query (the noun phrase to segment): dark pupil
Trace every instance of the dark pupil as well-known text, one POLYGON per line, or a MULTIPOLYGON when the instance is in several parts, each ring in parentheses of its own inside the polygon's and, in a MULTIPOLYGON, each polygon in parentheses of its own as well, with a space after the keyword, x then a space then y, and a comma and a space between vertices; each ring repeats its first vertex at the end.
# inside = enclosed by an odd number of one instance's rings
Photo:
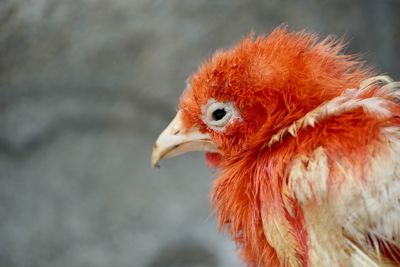
POLYGON ((226 114, 226 111, 223 109, 216 109, 212 114, 212 118, 216 121, 218 121, 222 119, 226 114))

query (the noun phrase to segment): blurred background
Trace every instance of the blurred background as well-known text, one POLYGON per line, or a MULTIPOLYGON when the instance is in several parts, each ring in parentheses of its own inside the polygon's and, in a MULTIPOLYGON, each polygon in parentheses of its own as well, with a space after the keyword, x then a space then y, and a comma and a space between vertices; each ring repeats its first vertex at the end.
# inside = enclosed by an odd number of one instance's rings
POLYGON ((123 266, 144 267, 229 267, 242 266, 236 255, 234 245, 219 231, 208 204, 208 192, 214 173, 206 168, 200 153, 162 162, 160 169, 150 169, 150 156, 153 142, 174 115, 177 101, 186 79, 211 52, 220 47, 229 47, 252 30, 258 33, 267 33, 284 22, 294 30, 307 29, 325 34, 345 35, 350 42, 348 51, 360 53, 381 72, 400 79, 400 0, 341 0, 333 1, 311 0, 298 1, 280 0, 248 1, 226 0, 0 0, 0 266, 15 267, 123 266))

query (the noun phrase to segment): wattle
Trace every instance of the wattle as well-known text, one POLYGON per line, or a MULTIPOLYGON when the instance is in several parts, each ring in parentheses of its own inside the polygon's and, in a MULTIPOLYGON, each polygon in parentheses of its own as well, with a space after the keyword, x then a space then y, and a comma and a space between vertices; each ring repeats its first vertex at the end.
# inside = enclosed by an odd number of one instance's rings
POLYGON ((222 157, 223 156, 219 153, 210 152, 206 152, 205 155, 205 160, 208 167, 213 168, 217 168, 219 165, 221 161, 222 157))

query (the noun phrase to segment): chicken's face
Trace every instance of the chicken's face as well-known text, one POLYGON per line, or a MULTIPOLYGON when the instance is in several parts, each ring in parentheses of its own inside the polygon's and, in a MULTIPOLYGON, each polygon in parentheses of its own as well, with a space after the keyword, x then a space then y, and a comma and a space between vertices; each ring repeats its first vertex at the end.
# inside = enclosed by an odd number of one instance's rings
POLYGON ((202 150, 212 153, 206 153, 207 162, 211 165, 216 165, 222 155, 229 155, 239 153, 246 148, 246 142, 264 123, 268 116, 268 105, 265 101, 264 92, 257 87, 256 81, 264 80, 269 75, 261 71, 270 72, 269 68, 262 70, 257 65, 258 71, 254 72, 254 62, 257 56, 248 54, 249 50, 245 53, 244 48, 237 49, 233 51, 217 53, 212 59, 201 66, 198 72, 193 75, 187 82, 187 87, 182 94, 177 115, 171 123, 160 136, 156 143, 153 155, 153 166, 160 159, 195 150, 202 150))
POLYGON ((187 87, 181 96, 179 109, 176 117, 160 136, 155 145, 152 157, 152 164, 155 165, 161 159, 196 150, 208 151, 206 158, 211 165, 218 165, 220 159, 242 154, 243 150, 254 149, 258 150, 280 129, 286 126, 323 102, 341 93, 342 88, 351 88, 364 75, 354 75, 351 70, 352 65, 356 65, 356 61, 348 61, 346 56, 339 54, 341 44, 329 39, 318 43, 315 36, 302 33, 289 33, 281 27, 266 37, 261 37, 254 40, 251 36, 245 39, 231 50, 216 52, 210 60, 201 65, 199 69, 188 81, 187 87))

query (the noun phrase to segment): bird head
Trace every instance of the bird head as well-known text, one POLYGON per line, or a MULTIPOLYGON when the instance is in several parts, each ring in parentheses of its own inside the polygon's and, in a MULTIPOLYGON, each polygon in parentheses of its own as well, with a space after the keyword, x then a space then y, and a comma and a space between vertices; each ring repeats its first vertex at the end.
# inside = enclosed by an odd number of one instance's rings
POLYGON ((252 33, 231 49, 218 51, 208 60, 188 79, 187 86, 180 99, 177 115, 159 137, 153 149, 152 164, 156 165, 159 160, 191 151, 206 151, 206 159, 210 165, 218 167, 224 159, 242 155, 245 150, 260 150, 273 135, 325 101, 341 94, 344 88, 355 88, 367 75, 368 70, 355 58, 342 53, 343 43, 330 36, 320 41, 316 35, 303 32, 290 32, 283 26, 273 31, 268 37, 262 36, 255 38, 252 33))

